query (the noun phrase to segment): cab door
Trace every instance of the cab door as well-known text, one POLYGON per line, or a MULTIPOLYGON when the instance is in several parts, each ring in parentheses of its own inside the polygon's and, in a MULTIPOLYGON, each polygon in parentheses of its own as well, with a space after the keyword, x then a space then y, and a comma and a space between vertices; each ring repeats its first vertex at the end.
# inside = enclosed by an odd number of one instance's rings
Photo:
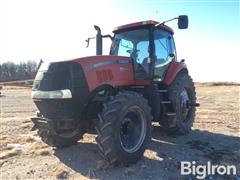
POLYGON ((163 80, 166 73, 168 67, 171 62, 176 59, 176 54, 174 41, 172 35, 164 30, 156 29, 154 32, 154 38, 155 52, 155 56, 154 75, 154 80, 158 81, 162 81, 163 80))

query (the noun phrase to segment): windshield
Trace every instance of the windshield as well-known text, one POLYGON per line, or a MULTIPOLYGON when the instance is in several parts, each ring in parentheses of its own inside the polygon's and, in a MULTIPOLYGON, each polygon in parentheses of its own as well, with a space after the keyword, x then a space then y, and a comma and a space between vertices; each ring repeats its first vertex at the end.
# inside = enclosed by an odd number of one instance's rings
POLYGON ((128 31, 120 33, 119 33, 115 35, 113 40, 110 53, 111 55, 120 56, 132 57, 137 63, 141 63, 145 60, 144 59, 149 57, 149 31, 146 29, 139 29, 137 30, 128 31))
POLYGON ((110 55, 121 56, 131 57, 133 60, 134 64, 135 78, 138 79, 147 79, 149 76, 149 72, 150 70, 149 65, 150 61, 149 56, 149 30, 145 29, 136 29, 138 30, 126 31, 121 33, 115 34, 112 44, 111 48, 110 55))

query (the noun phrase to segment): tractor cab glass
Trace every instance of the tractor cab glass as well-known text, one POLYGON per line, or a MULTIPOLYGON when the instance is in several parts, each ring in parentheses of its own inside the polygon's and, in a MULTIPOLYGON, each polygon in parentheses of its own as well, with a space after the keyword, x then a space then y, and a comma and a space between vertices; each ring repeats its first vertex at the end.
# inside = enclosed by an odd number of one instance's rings
POLYGON ((138 30, 127 31, 118 33, 114 36, 111 48, 110 55, 121 56, 131 57, 132 58, 134 63, 135 79, 148 79, 149 77, 149 72, 150 68, 149 65, 150 61, 149 56, 149 30, 145 29, 136 29, 138 30))
POLYGON ((174 42, 173 38, 171 34, 165 31, 159 29, 155 29, 154 32, 154 38, 155 54, 155 58, 154 75, 154 79, 160 81, 162 81, 164 78, 165 73, 169 64, 172 60, 176 58, 176 54, 174 42))
POLYGON ((170 63, 176 58, 176 54, 174 42, 172 35, 168 32, 157 28, 153 32, 154 50, 150 47, 149 43, 150 35, 150 29, 139 29, 130 31, 126 31, 115 34, 112 44, 110 54, 110 55, 131 57, 134 63, 135 79, 150 79, 150 64, 151 60, 149 56, 150 56, 150 51, 154 51, 154 56, 153 56, 155 64, 154 65, 153 71, 154 76, 154 80, 161 81, 163 80, 168 67, 170 63))

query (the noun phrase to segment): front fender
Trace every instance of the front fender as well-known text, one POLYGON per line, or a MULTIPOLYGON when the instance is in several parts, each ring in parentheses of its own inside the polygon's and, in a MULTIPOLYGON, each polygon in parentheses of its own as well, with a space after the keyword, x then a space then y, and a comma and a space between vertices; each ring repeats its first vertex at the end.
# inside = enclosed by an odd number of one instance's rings
POLYGON ((163 82, 167 85, 170 85, 175 78, 177 74, 181 71, 186 71, 184 72, 188 73, 187 67, 185 63, 183 62, 172 61, 169 66, 167 70, 167 72, 163 82))

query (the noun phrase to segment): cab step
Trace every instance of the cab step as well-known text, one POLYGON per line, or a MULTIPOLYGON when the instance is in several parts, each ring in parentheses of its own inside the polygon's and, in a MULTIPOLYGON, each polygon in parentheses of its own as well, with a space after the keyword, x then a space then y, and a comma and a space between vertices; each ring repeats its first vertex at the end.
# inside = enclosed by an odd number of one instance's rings
POLYGON ((162 104, 171 104, 173 102, 169 101, 161 101, 162 104))
POLYGON ((166 112, 166 115, 169 116, 176 116, 176 113, 172 112, 166 112))
POLYGON ((158 90, 159 93, 165 93, 169 91, 165 89, 164 89, 158 90))

